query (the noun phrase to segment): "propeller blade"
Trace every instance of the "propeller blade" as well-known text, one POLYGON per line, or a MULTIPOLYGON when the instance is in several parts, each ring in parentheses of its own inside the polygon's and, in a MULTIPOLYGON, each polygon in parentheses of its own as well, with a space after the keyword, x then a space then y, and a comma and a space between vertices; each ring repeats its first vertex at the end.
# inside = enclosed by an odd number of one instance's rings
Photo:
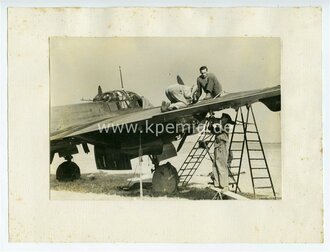
POLYGON ((184 83, 182 79, 178 74, 177 77, 177 83, 181 85, 184 85, 184 83))

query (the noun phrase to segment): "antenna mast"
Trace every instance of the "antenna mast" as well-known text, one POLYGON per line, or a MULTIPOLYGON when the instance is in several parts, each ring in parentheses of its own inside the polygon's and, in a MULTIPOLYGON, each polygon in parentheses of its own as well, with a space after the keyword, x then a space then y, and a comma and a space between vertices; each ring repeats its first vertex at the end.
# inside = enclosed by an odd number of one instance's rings
POLYGON ((122 89, 124 89, 122 76, 121 67, 120 65, 119 67, 120 77, 121 81, 121 85, 122 89))

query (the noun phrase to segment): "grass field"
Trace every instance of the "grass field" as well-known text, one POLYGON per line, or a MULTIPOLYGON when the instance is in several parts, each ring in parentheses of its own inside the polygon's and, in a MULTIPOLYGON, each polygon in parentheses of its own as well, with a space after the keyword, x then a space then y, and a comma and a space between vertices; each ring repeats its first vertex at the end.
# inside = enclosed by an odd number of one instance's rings
MULTIPOLYGON (((139 185, 138 184, 129 191, 122 190, 121 187, 129 186, 129 179, 139 177, 139 168, 137 165, 137 160, 132 160, 132 164, 133 170, 127 171, 98 171, 95 167, 94 154, 79 154, 74 156, 74 161, 81 167, 81 179, 71 182, 58 182, 55 178, 56 167, 64 160, 56 158, 50 168, 50 198, 58 200, 83 199, 93 200, 94 199, 131 199, 140 197, 139 185)), ((214 197, 215 192, 209 188, 208 182, 211 181, 208 175, 212 169, 212 164, 207 156, 186 188, 181 188, 175 193, 166 197, 167 199, 188 200, 209 200, 214 197)), ((280 144, 264 144, 265 151, 276 193, 278 199, 282 197, 281 184, 281 160, 280 156, 281 152, 280 144)), ((247 164, 247 160, 244 160, 239 186, 242 192, 240 194, 248 198, 253 199, 253 191, 249 171, 247 164)), ((178 156, 168 160, 178 169, 189 152, 193 141, 184 145, 178 156)), ((151 162, 145 156, 142 166, 142 170, 143 176, 150 177, 152 176, 151 170, 152 166, 151 162)), ((160 195, 153 195, 151 188, 151 183, 144 184, 143 195, 147 198, 151 199, 160 195)), ((265 196, 257 195, 256 199, 263 198, 271 198, 271 190, 265 196)))

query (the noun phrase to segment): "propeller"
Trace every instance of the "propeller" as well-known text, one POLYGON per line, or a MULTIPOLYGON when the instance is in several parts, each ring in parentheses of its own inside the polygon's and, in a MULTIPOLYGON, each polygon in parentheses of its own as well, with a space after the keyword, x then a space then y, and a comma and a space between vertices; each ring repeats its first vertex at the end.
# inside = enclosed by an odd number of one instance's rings
POLYGON ((177 83, 181 85, 184 85, 184 83, 182 79, 178 74, 177 77, 177 83))

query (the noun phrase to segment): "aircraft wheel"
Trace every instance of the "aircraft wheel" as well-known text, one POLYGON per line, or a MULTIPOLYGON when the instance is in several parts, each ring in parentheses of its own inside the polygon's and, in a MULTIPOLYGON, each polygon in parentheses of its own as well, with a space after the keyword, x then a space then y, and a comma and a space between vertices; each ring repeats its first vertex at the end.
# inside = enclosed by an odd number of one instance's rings
POLYGON ((59 181, 63 182, 72 181, 80 178, 80 171, 79 166, 75 163, 70 161, 66 161, 59 165, 58 169, 57 167, 56 175, 56 179, 59 181))
POLYGON ((178 174, 176 168, 173 166, 168 162, 167 163, 156 168, 152 179, 152 189, 154 193, 161 194, 169 194, 174 193, 177 189, 178 184, 179 180, 178 174))

